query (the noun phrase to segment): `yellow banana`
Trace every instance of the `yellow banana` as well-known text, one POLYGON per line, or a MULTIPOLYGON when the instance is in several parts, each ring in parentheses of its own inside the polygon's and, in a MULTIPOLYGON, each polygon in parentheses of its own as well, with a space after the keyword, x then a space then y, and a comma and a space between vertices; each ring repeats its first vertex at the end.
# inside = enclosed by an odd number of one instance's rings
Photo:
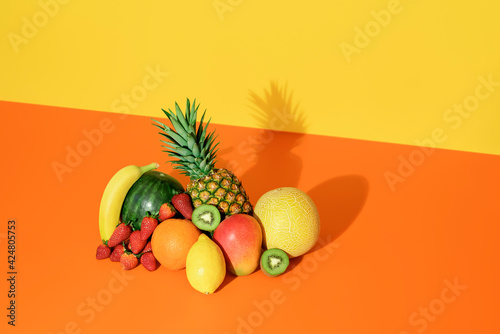
POLYGON ((99 214, 99 227, 101 239, 104 241, 108 241, 115 228, 119 223, 120 216, 122 205, 129 190, 136 181, 147 171, 155 169, 160 166, 156 163, 152 163, 141 167, 134 165, 127 166, 118 171, 109 181, 105 189, 101 200, 99 214))

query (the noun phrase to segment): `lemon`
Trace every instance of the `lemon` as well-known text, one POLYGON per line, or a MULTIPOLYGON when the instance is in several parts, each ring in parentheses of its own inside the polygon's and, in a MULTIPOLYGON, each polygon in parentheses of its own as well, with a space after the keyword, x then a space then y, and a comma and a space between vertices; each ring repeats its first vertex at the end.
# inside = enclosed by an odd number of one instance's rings
POLYGON ((315 204, 311 198, 304 192, 299 189, 291 187, 283 187, 269 191, 260 197, 254 208, 254 212, 261 224, 263 232, 263 243, 267 249, 276 248, 283 250, 291 257, 297 257, 306 253, 315 245, 319 238, 320 226, 320 218, 315 204))
POLYGON ((189 282, 194 289, 205 294, 211 294, 216 291, 223 281, 226 274, 226 266, 224 256, 220 248, 217 244, 204 234, 201 234, 198 239, 189 250, 186 261, 186 273, 189 282))

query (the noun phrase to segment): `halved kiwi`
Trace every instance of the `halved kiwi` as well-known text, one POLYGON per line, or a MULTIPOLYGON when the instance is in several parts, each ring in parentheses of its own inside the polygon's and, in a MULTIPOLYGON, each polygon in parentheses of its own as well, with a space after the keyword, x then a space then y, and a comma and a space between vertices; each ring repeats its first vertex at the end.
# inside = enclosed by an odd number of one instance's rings
POLYGON ((221 220, 221 215, 217 207, 213 205, 203 204, 194 209, 192 216, 192 220, 193 224, 197 226, 200 230, 207 231, 214 231, 219 224, 221 220))
POLYGON ((277 248, 273 248, 267 250, 263 252, 260 262, 260 266, 262 270, 267 276, 274 277, 281 275, 285 272, 289 264, 289 258, 287 254, 282 250, 277 248))

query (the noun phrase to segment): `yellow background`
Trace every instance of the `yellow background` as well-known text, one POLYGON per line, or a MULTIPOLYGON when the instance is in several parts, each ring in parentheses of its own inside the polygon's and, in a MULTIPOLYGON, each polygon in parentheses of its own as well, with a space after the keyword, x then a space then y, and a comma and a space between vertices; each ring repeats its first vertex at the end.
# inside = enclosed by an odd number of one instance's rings
POLYGON ((140 85, 151 68, 170 73, 136 105, 126 111, 135 114, 162 117, 161 108, 173 108, 173 102, 195 97, 210 113, 214 123, 255 127, 272 127, 257 120, 252 108, 251 93, 264 96, 273 79, 292 94, 294 103, 306 118, 306 124, 291 123, 285 130, 414 145, 416 140, 430 138, 434 129, 442 128, 447 137, 438 147, 500 155, 500 86, 454 130, 443 118, 446 110, 474 93, 480 76, 500 82, 500 27, 498 23, 499 3, 485 0, 470 2, 414 0, 401 0, 398 6, 401 12, 392 15, 390 22, 372 37, 369 44, 347 60, 340 47, 341 43, 355 44, 355 27, 362 29, 374 19, 372 12, 387 9, 392 1, 266 1, 262 0, 148 1, 72 1, 62 4, 55 0, 27 1, 8 0, 0 5, 1 37, 0 96, 2 100, 115 112, 114 103, 140 85), (39 27, 26 38, 26 22, 38 23, 39 27), (14 34, 26 39, 16 47, 12 41, 14 34), (226 6, 223 13, 216 11, 215 3, 226 6))

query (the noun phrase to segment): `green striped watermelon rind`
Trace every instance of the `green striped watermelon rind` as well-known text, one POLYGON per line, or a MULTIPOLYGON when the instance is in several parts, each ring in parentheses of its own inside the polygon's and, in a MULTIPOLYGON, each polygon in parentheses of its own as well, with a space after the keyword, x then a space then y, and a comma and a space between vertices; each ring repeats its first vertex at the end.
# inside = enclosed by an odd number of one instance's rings
POLYGON ((156 170, 152 170, 143 174, 133 185, 128 192, 122 206, 121 215, 121 222, 130 223, 135 231, 141 228, 142 219, 150 213, 157 213, 161 205, 165 203, 170 203, 173 196, 180 193, 185 192, 182 184, 176 179, 170 175, 156 170))

